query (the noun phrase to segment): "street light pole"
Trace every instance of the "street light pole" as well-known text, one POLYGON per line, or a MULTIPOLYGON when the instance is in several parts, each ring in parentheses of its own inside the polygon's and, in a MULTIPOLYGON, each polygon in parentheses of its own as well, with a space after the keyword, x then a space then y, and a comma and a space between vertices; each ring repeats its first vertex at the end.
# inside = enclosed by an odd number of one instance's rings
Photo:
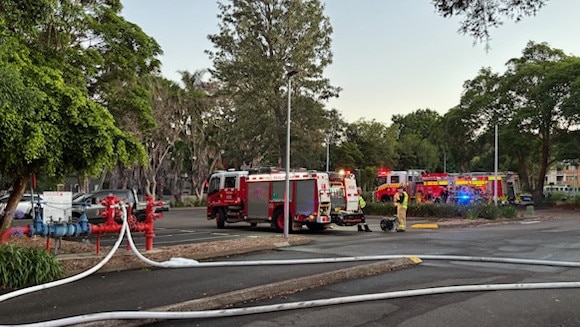
POLYGON ((284 238, 288 238, 289 232, 289 227, 290 221, 289 212, 290 190, 290 130, 291 108, 291 81, 292 77, 300 72, 300 70, 293 70, 287 73, 287 92, 288 96, 287 103, 288 101, 287 110, 287 124, 286 147, 286 173, 285 186, 284 209, 284 238))
POLYGON ((329 170, 329 142, 330 138, 327 134, 326 143, 326 171, 328 174, 329 170))
POLYGON ((495 126, 494 141, 494 172, 495 176, 494 181, 494 205, 497 206, 498 204, 498 151, 498 126, 496 122, 495 126))

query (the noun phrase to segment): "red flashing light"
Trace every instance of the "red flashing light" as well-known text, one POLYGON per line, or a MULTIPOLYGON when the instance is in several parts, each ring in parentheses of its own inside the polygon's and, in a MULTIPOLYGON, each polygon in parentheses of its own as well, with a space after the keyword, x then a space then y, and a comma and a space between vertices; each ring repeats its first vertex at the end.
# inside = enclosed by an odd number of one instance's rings
POLYGON ((386 168, 382 168, 378 170, 377 176, 382 177, 383 177, 387 176, 390 171, 390 170, 386 168))

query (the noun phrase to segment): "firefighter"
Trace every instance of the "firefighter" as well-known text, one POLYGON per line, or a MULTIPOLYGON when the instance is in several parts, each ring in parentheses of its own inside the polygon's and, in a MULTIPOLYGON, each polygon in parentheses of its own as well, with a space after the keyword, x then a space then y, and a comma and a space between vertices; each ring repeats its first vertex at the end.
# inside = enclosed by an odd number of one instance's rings
POLYGON ((397 219, 398 223, 397 232, 405 232, 406 228, 406 213, 408 205, 408 200, 409 196, 402 186, 400 186, 397 193, 399 197, 395 196, 397 199, 395 203, 397 207, 397 219))
POLYGON ((423 201, 423 192, 420 190, 419 190, 416 195, 416 203, 422 203, 423 201))
MULTIPOLYGON (((364 213, 363 209, 366 205, 366 203, 363 197, 362 196, 362 189, 359 187, 357 188, 358 196, 359 210, 364 213)), ((371 230, 366 222, 366 218, 365 221, 365 223, 360 223, 357 225, 359 233, 360 232, 364 231, 367 232, 372 232, 372 230, 371 230)))

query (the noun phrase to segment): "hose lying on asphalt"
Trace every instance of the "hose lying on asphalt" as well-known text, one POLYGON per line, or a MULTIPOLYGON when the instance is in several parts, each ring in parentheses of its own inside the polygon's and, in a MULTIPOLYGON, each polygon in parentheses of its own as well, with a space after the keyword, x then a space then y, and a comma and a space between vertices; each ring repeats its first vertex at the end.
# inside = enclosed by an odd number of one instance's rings
MULTIPOLYGON (((130 319, 187 319, 224 317, 246 315, 333 305, 407 297, 458 292, 469 292, 507 290, 522 290, 568 288, 580 288, 580 282, 554 282, 552 283, 525 283, 450 286, 369 294, 269 305, 242 308, 181 312, 127 311, 103 312, 70 317, 54 320, 29 324, 13 325, 0 325, 0 327, 35 326, 53 327, 107 320, 130 319)), ((183 258, 173 258, 164 262, 157 262, 144 257, 137 249, 133 241, 129 227, 124 219, 124 227, 115 246, 103 262, 106 262, 118 247, 125 233, 126 234, 132 251, 142 260, 152 266, 166 268, 216 267, 225 266, 285 265, 292 264, 330 263, 360 261, 374 261, 408 257, 414 257, 426 260, 469 261, 566 267, 580 267, 580 262, 539 260, 512 258, 501 258, 473 256, 433 255, 382 255, 333 258, 323 258, 279 260, 209 262, 201 263, 195 260, 183 258)), ((55 286, 79 279, 99 269, 104 263, 100 264, 83 273, 73 277, 84 275, 75 279, 69 278, 35 287, 29 289, 37 288, 26 293, 55 286)), ((10 296, 14 292, 6 294, 2 300, 14 297, 25 293, 10 296)))
MULTIPOLYGON (((580 288, 580 282, 558 282, 554 283, 528 283, 506 284, 471 285, 450 286, 370 294, 323 299, 252 307, 228 309, 181 312, 128 311, 105 312, 69 317, 50 321, 21 325, 11 325, 9 326, 55 327, 106 320, 160 319, 164 320, 175 319, 194 319, 227 317, 274 312, 343 304, 408 297, 459 292, 472 292, 506 290, 522 290, 568 288, 580 288)), ((5 324, 0 327, 10 327, 5 324)))
POLYGON ((200 262, 194 259, 182 258, 170 258, 169 260, 161 262, 155 261, 145 257, 136 247, 130 229, 127 225, 125 232, 131 249, 136 256, 148 265, 161 268, 183 268, 206 267, 248 266, 273 265, 293 265, 298 264, 331 263, 361 261, 375 261, 415 257, 424 260, 440 260, 463 261, 489 262, 532 265, 580 268, 580 262, 540 260, 528 259, 465 256, 447 255, 405 255, 401 254, 385 255, 374 255, 350 257, 328 258, 295 259, 285 260, 261 260, 239 261, 230 261, 200 262))
POLYGON ((475 261, 476 262, 488 262, 512 264, 540 265, 547 266, 570 267, 580 267, 580 262, 540 260, 529 259, 507 258, 472 256, 436 255, 381 255, 322 258, 299 259, 283 260, 264 260, 242 261, 200 262, 194 259, 182 258, 171 258, 167 261, 159 262, 151 260, 142 255, 136 247, 131 234, 130 228, 126 226, 126 233, 131 249, 137 257, 147 264, 155 267, 166 268, 182 268, 205 267, 244 266, 269 265, 285 265, 346 262, 361 261, 376 261, 403 258, 416 257, 425 260, 475 261))
MULTIPOLYGON (((100 261, 97 265, 81 273, 69 277, 44 284, 34 286, 22 289, 2 295, 0 295, 0 302, 22 295, 62 285, 79 280, 85 277, 90 275, 98 270, 107 263, 114 254, 120 245, 123 239, 125 232, 127 224, 126 220, 124 218, 123 223, 123 227, 116 242, 111 250, 104 259, 100 261)), ((122 207, 124 217, 126 214, 126 208, 123 205, 122 207)))

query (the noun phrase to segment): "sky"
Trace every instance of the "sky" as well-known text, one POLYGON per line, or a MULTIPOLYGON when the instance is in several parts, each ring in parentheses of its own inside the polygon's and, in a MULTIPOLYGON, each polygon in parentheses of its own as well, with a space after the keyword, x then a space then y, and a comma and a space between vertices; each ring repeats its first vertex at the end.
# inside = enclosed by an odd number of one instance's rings
MULTIPOLYGON (((436 13, 430 0, 321 0, 333 27, 332 41, 333 63, 324 71, 331 84, 343 88, 339 97, 328 102, 327 109, 337 109, 350 124, 360 119, 373 120, 390 125, 392 115, 405 115, 420 109, 431 109, 442 115, 459 103, 465 80, 474 79, 481 68, 490 67, 495 72, 503 74, 507 60, 519 57, 529 41, 548 43, 549 47, 561 49, 567 54, 580 56, 580 21, 577 17, 580 10, 580 0, 551 0, 534 16, 517 23, 507 21, 500 27, 492 30, 488 49, 471 37, 458 33, 460 18, 444 18, 436 13)), ((165 55, 161 56, 163 77, 176 81, 180 80, 179 70, 193 72, 211 67, 211 62, 204 52, 213 48, 206 35, 218 33, 217 2, 213 0, 121 0, 124 7, 122 14, 126 19, 138 25, 159 43, 165 55)))

